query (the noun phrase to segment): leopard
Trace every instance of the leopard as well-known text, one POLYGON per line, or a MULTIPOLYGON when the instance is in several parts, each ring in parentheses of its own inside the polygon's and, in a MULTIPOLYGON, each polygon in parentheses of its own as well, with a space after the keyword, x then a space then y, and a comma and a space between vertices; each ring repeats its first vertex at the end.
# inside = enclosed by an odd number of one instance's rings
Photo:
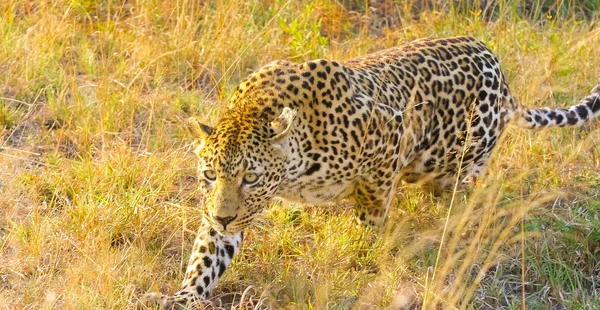
POLYGON ((399 184, 422 182, 445 188, 474 182, 483 172, 495 146, 509 124, 536 130, 553 127, 580 126, 600 116, 600 83, 585 97, 570 107, 525 108, 512 96, 497 58, 484 43, 472 37, 422 38, 397 47, 340 62, 326 59, 298 63, 282 60, 271 62, 245 78, 233 93, 216 125, 209 126, 192 117, 186 123, 193 140, 193 151, 197 156, 199 208, 202 219, 180 290, 173 295, 149 294, 143 300, 143 304, 157 305, 166 309, 180 309, 207 298, 241 248, 244 233, 275 198, 294 203, 318 205, 344 200, 353 203, 357 221, 374 232, 384 224, 399 184))

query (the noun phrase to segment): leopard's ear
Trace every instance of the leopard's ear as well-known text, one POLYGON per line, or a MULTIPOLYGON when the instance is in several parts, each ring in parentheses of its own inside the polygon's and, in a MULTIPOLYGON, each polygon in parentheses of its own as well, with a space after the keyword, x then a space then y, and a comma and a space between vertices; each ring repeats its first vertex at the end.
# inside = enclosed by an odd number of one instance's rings
POLYGON ((194 152, 197 156, 204 145, 205 141, 209 135, 213 132, 213 128, 207 125, 200 123, 195 117, 191 117, 187 120, 186 125, 187 129, 193 139, 193 144, 194 152))
POLYGON ((275 134, 271 139, 272 144, 277 147, 281 147, 283 143, 286 139, 291 134, 294 120, 297 112, 287 107, 283 109, 283 110, 279 117, 270 123, 272 129, 274 130, 275 134))

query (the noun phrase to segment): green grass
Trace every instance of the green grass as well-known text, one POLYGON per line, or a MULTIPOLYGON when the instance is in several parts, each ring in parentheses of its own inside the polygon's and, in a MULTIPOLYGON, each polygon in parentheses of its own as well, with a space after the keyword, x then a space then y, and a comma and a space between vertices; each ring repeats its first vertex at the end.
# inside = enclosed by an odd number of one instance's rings
MULTIPOLYGON (((8 0, 0 3, 0 268, 0 307, 10 309, 123 309, 129 301, 149 291, 175 292, 180 284, 199 219, 195 194, 195 162, 182 121, 193 115, 214 123, 237 83, 250 72, 275 59, 302 61, 317 58, 347 59, 423 37, 470 34, 484 41, 499 56, 513 93, 526 106, 568 106, 586 94, 600 79, 600 32, 595 1, 503 1, 482 11, 461 0, 454 7, 441 1, 334 1, 328 0, 296 1, 186 0, 170 1, 28 1, 8 0)), ((373 243, 355 223, 352 208, 344 204, 321 207, 274 204, 248 233, 243 248, 215 291, 214 304, 223 306, 303 309, 396 308, 411 304, 426 308, 495 309, 600 308, 600 253, 600 126, 596 122, 581 129, 555 129, 539 132, 509 129, 492 159, 488 172, 476 187, 457 192, 449 215, 451 192, 436 197, 417 187, 401 187, 383 235, 373 243), (448 227, 443 245, 439 243, 446 222, 448 227)))

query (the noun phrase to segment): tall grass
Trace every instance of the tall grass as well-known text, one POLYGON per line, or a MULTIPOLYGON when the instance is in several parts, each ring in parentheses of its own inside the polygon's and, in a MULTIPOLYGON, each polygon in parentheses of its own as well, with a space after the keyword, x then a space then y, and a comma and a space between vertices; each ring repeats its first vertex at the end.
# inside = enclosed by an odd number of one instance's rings
MULTIPOLYGON (((597 22, 597 3, 566 1, 516 1, 444 3, 440 1, 301 1, 181 0, 175 1, 7 0, 0 3, 0 285, 0 306, 9 309, 120 309, 137 296, 150 291, 174 292, 178 288, 199 219, 194 189, 194 161, 181 120, 196 114, 214 123, 233 89, 245 75, 274 59, 289 59, 298 62, 320 57, 346 59, 427 36, 473 35, 487 43, 500 59, 514 95, 526 106, 567 106, 585 95, 600 77, 600 32, 597 22)), ((276 202, 247 234, 244 247, 211 299, 217 307, 326 308, 399 308, 411 305, 424 308, 543 309, 551 308, 588 309, 600 307, 597 285, 599 279, 600 213, 600 126, 593 124, 580 129, 556 129, 536 133, 510 129, 494 155, 486 176, 473 188, 436 197, 419 188, 401 187, 383 235, 374 242, 367 242, 363 230, 355 225, 350 206, 304 207, 276 202)))

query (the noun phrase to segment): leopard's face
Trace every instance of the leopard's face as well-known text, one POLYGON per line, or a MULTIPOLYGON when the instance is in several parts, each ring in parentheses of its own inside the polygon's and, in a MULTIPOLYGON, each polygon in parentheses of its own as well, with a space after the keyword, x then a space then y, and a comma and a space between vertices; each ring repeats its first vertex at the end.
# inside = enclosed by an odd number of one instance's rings
POLYGON ((222 119, 214 129, 206 128, 207 134, 196 151, 198 159, 199 184, 198 188, 201 198, 201 211, 206 219, 217 232, 223 235, 231 235, 241 231, 253 222, 254 217, 267 208, 284 176, 286 155, 280 144, 281 140, 274 141, 274 134, 269 125, 256 121, 241 118, 231 117, 222 119))

